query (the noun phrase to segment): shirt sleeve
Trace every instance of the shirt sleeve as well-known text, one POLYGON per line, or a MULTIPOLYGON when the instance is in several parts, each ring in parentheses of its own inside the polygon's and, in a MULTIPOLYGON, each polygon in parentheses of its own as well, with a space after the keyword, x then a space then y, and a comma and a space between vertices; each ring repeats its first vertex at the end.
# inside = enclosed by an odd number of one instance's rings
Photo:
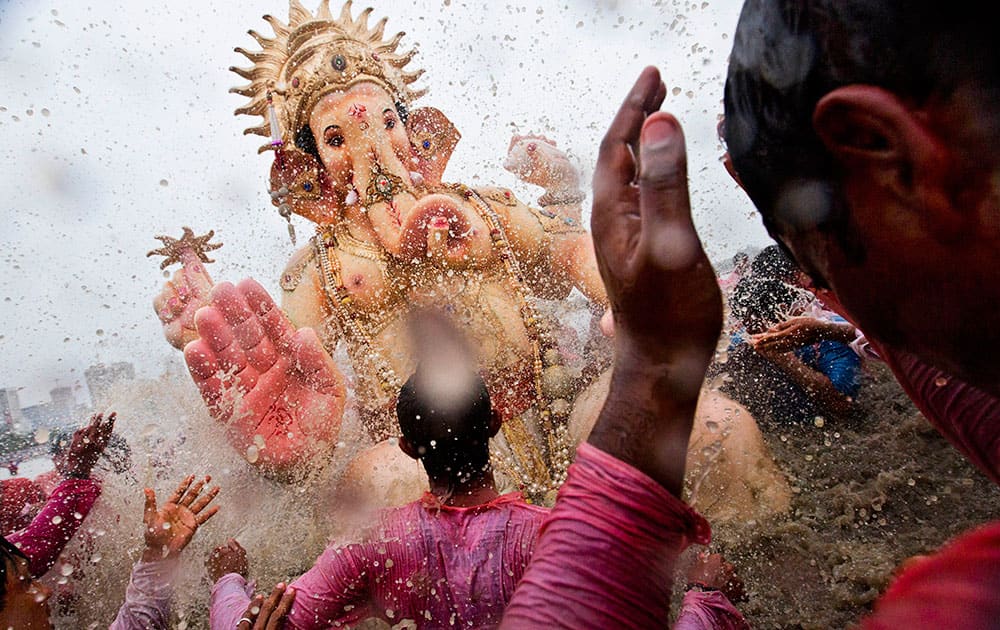
POLYGON ((914 561, 904 570, 886 592, 876 603, 874 613, 863 621, 861 627, 865 630, 877 630, 926 628, 949 629, 995 628, 1000 614, 1000 521, 995 521, 979 529, 963 535, 932 556, 914 561))
POLYGON ((742 615, 721 591, 705 592, 692 590, 686 593, 683 599, 680 613, 674 625, 672 630, 750 630, 750 627, 742 615))
POLYGON ((244 577, 236 573, 232 573, 222 576, 213 586, 210 599, 209 623, 211 630, 234 630, 250 603, 254 590, 254 584, 246 581, 244 577))
POLYGON ((369 568, 374 556, 374 549, 368 544, 328 548, 318 559, 314 566, 292 584, 296 591, 296 596, 286 622, 286 628, 300 630, 324 630, 332 626, 349 625, 370 616, 369 568))
POLYGON ((151 562, 139 562, 134 566, 126 592, 125 600, 109 630, 167 630, 169 620, 174 577, 177 565, 176 559, 165 559, 151 562))
POLYGON ((70 478, 63 481, 55 489, 36 518, 26 528, 7 536, 7 540, 16 546, 28 557, 31 574, 35 577, 41 577, 53 566, 67 543, 78 530, 100 493, 100 486, 95 480, 70 478))
POLYGON ((582 443, 552 511, 542 527, 535 552, 505 614, 501 628, 642 628, 663 627, 667 623, 676 557, 691 543, 708 544, 711 536, 710 527, 702 517, 643 473, 589 444, 582 443))

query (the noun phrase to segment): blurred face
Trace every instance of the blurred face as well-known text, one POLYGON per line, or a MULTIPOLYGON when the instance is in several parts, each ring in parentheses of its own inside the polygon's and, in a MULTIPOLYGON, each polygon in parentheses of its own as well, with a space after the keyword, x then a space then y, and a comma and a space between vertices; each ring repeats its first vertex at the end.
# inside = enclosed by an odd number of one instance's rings
POLYGON ((399 117, 392 98, 385 90, 371 83, 361 83, 344 92, 333 93, 323 98, 314 108, 310 117, 310 124, 322 162, 335 186, 345 186, 354 182, 356 173, 368 172, 375 160, 384 168, 399 175, 407 175, 412 151, 405 128, 399 117))
POLYGON ((0 612, 0 629, 14 628, 18 630, 50 630, 52 626, 49 620, 48 599, 53 595, 50 589, 31 577, 27 562, 22 558, 16 558, 14 562, 8 563, 7 569, 6 592, 0 612))

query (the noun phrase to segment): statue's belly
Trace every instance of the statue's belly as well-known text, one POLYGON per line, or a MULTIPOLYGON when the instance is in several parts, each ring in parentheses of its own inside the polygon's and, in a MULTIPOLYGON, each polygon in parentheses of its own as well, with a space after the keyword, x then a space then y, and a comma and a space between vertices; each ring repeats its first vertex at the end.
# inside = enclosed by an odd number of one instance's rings
POLYGON ((479 363, 484 372, 494 405, 505 416, 519 413, 532 404, 535 394, 533 370, 535 355, 534 345, 521 316, 519 296, 513 296, 503 282, 444 282, 430 289, 416 289, 387 307, 391 315, 373 338, 373 349, 389 363, 399 380, 403 381, 413 372, 414 366, 407 331, 405 314, 415 306, 436 306, 450 314, 458 327, 466 336, 470 346, 476 350, 479 363))

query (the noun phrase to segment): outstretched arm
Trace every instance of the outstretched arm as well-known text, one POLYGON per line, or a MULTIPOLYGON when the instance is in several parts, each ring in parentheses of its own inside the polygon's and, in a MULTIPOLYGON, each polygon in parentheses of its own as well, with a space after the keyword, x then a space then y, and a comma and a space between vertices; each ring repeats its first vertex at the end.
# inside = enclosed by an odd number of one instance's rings
POLYGON ((188 544, 200 526, 209 520, 218 510, 217 506, 208 507, 219 491, 218 485, 202 495, 209 476, 195 483, 192 474, 182 482, 164 505, 157 509, 155 492, 150 488, 145 489, 144 528, 145 547, 140 561, 134 566, 126 592, 125 600, 109 630, 158 630, 168 628, 170 609, 178 555, 188 544))
POLYGON ((594 181, 593 229, 597 258, 616 322, 615 363, 610 393, 587 443, 583 444, 541 535, 535 553, 505 615, 503 627, 659 627, 667 618, 676 555, 692 541, 707 543, 710 535, 707 523, 679 500, 687 447, 701 385, 722 325, 721 297, 714 274, 692 223, 687 184, 685 141, 679 125, 670 114, 656 113, 667 91, 655 68, 646 68, 628 96, 603 140, 594 181))
POLYGON ((67 543, 73 537, 100 494, 100 487, 96 481, 90 478, 91 471, 107 444, 112 433, 116 417, 113 412, 105 421, 101 413, 92 417, 89 425, 76 431, 68 451, 56 460, 56 468, 66 479, 58 485, 32 523, 25 528, 8 536, 9 541, 19 547, 28 558, 31 573, 35 578, 44 575, 54 564, 67 543))

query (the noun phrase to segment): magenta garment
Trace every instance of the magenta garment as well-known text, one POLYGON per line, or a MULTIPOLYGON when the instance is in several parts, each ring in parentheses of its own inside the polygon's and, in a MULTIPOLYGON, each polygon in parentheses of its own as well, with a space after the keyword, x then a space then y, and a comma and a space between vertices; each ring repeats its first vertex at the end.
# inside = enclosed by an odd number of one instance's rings
POLYGON ((864 620, 861 627, 865 630, 913 630, 927 628, 938 630, 974 630, 1000 627, 1000 521, 995 521, 974 531, 964 534, 932 556, 913 561, 876 603, 874 614, 864 620))
POLYGON ((502 628, 589 628, 662 628, 667 624, 676 557, 691 543, 708 544, 712 533, 705 519, 645 474, 585 442, 579 446, 575 463, 570 467, 568 479, 559 492, 557 503, 542 529, 536 552, 503 618, 502 628))
POLYGON ((884 358, 907 393, 932 425, 994 482, 1000 484, 1000 401, 989 394, 921 361, 912 355, 877 345, 880 355, 884 358))
MULTIPOLYGON (((126 592, 125 601, 108 630, 166 630, 169 626, 173 584, 178 564, 176 557, 150 562, 138 562, 133 568, 126 592)), ((230 628, 236 628, 234 623, 230 628)))
POLYGON ((722 591, 704 592, 692 590, 685 594, 679 616, 673 626, 673 630, 750 630, 750 626, 722 591))
POLYGON ((82 479, 70 478, 61 482, 55 489, 35 519, 25 528, 6 536, 7 540, 16 546, 28 557, 31 574, 37 578, 45 574, 55 563, 65 546, 77 531, 100 494, 100 485, 93 479, 82 479))
MULTIPOLYGON (((393 625, 411 619, 418 628, 487 628, 496 627, 533 552, 539 528, 549 510, 527 504, 518 493, 503 495, 485 505, 463 508, 442 505, 430 493, 422 500, 382 513, 373 535, 365 542, 326 550, 310 570, 291 585, 298 591, 285 627, 306 630, 349 625, 370 617, 378 617, 393 625)), ((249 604, 250 591, 241 577, 233 573, 221 579, 212 592, 211 628, 232 628, 249 604)))

